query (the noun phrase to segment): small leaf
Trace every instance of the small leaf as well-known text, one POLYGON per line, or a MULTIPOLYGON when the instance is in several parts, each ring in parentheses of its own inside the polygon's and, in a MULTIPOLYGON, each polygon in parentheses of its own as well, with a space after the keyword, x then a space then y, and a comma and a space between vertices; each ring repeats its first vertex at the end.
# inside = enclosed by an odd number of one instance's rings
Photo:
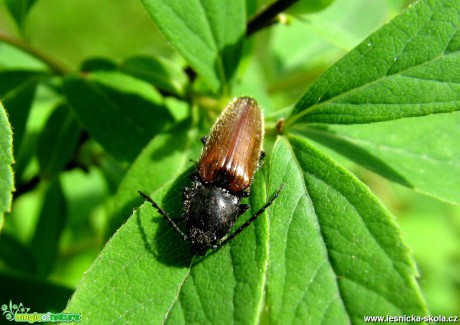
POLYGON ((106 71, 115 71, 117 68, 117 64, 112 61, 108 59, 104 58, 94 57, 96 58, 92 58, 85 60, 81 66, 80 70, 83 72, 106 71))
POLYGON ((281 182, 286 184, 282 194, 274 203, 272 209, 273 215, 270 219, 269 266, 267 277, 267 316, 272 323, 283 324, 297 323, 308 324, 319 320, 326 324, 362 323, 364 315, 425 315, 426 310, 415 280, 416 272, 415 266, 391 216, 380 204, 367 187, 341 167, 299 137, 279 138, 275 146, 271 159, 270 189, 275 190, 281 182))
POLYGON ((79 139, 80 133, 80 129, 78 123, 70 109, 66 104, 61 104, 56 108, 48 119, 43 131, 40 135, 37 151, 37 154, 40 167, 40 175, 45 178, 50 178, 55 175, 63 169, 72 157, 79 139))
POLYGON ((316 12, 324 9, 328 7, 335 0, 313 0, 315 1, 307 0, 301 0, 296 2, 293 6, 286 10, 286 13, 295 15, 302 14, 306 14, 316 12))
POLYGON ((241 0, 227 1, 208 1, 198 0, 184 1, 174 0, 170 1, 148 0, 143 0, 144 5, 163 34, 179 51, 196 71, 207 83, 211 90, 215 92, 226 88, 227 84, 232 78, 238 65, 241 55, 246 22, 245 2, 241 0))
POLYGON ((6 0, 6 3, 7 7, 15 20, 21 30, 26 19, 28 13, 36 1, 37 0, 6 0))
POLYGON ((184 72, 180 67, 169 61, 158 57, 136 56, 137 57, 132 57, 123 62, 120 68, 120 71, 150 83, 156 87, 157 89, 172 93, 180 96, 184 95, 186 85, 188 81, 187 77, 184 72))
POLYGON ((164 107, 161 96, 149 84, 129 76, 116 72, 99 72, 90 74, 87 78, 71 76, 65 78, 64 85, 64 90, 68 100, 77 117, 87 131, 109 152, 118 159, 126 161, 132 161, 149 141, 166 126, 172 121, 172 116, 164 107))
POLYGON ((341 124, 364 123, 455 111, 460 109, 460 58, 458 54, 460 50, 460 2, 448 0, 421 0, 367 39, 326 72, 303 96, 296 105, 292 115, 287 124, 317 122, 341 124))
POLYGON ((0 149, 0 201, 0 233, 3 227, 4 215, 5 213, 11 211, 12 193, 14 190, 14 177, 12 167, 13 162, 14 164, 13 151, 13 139, 11 125, 9 124, 8 117, 4 108, 0 100, 0 149))
MULTIPOLYGON (((223 324, 241 322, 257 323, 263 300, 264 273, 267 265, 267 220, 262 217, 227 245, 203 258, 198 258, 190 256, 190 248, 149 203, 136 210, 128 221, 123 225, 106 246, 99 257, 83 278, 67 307, 66 312, 85 311, 88 322, 94 321, 101 322, 117 320, 124 322, 138 322, 148 317, 150 323, 208 323, 223 324), (113 300, 118 302, 115 306, 113 300)), ((182 175, 178 180, 169 184, 153 195, 154 199, 173 217, 178 217, 182 209, 182 191, 185 185, 191 184, 186 175, 182 175)), ((256 176, 255 185, 251 194, 252 213, 262 206, 265 200, 264 181, 263 173, 259 172, 256 176)))
POLYGON ((396 120, 374 124, 345 126, 341 125, 319 126, 302 130, 303 134, 333 149, 352 160, 377 173, 393 181, 422 193, 453 203, 460 203, 460 153, 458 149, 458 140, 460 136, 460 113, 456 112, 452 114, 439 114, 416 118, 396 120))
POLYGON ((54 263, 58 252, 58 246, 61 234, 64 228, 66 221, 66 205, 59 179, 55 178, 49 185, 40 213, 39 219, 35 229, 34 236, 30 244, 30 249, 32 253, 32 256, 37 257, 36 263, 37 273, 39 276, 46 277, 54 267, 54 263))
POLYGON ((110 234, 120 227, 135 207, 140 205, 143 201, 138 192, 140 190, 147 193, 151 193, 155 191, 166 183, 174 179, 182 172, 192 165, 191 159, 196 159, 202 146, 199 140, 200 135, 196 129, 192 128, 190 120, 186 120, 173 126, 169 129, 156 136, 143 150, 130 167, 118 189, 114 205, 115 214, 112 216, 110 234))

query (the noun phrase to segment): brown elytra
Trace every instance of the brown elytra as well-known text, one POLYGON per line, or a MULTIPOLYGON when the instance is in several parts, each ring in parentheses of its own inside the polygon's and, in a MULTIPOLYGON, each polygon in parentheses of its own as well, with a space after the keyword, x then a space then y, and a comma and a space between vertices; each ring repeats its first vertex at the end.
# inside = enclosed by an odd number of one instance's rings
POLYGON ((251 184, 253 177, 259 166, 259 162, 262 149, 264 124, 262 112, 255 100, 249 97, 240 97, 229 104, 222 113, 214 125, 203 149, 200 160, 197 167, 199 175, 204 183, 208 184, 216 182, 221 184, 233 192, 239 192, 249 188, 251 184))

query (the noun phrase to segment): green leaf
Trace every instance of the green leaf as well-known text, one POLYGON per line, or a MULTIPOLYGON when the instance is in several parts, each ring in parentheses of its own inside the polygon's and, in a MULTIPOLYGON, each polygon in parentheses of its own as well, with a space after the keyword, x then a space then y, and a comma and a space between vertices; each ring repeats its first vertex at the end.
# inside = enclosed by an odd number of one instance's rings
POLYGON ((226 91, 227 84, 232 78, 238 65, 241 55, 243 38, 245 33, 246 19, 245 2, 241 0, 229 1, 208 1, 198 0, 184 1, 174 0, 170 1, 148 0, 143 0, 145 7, 163 34, 178 50, 188 61, 198 74, 205 80, 212 91, 226 91))
MULTIPOLYGON (((271 158, 257 174, 251 190, 251 215, 267 200, 264 172, 270 167, 270 193, 276 191, 283 182, 286 187, 268 210, 269 218, 262 217, 227 245, 203 258, 190 256, 189 247, 149 203, 142 205, 112 238, 84 277, 67 307, 66 312, 86 311, 90 320, 135 322, 148 317, 151 323, 257 323, 261 320, 282 324, 296 322, 306 324, 318 319, 331 324, 362 322, 364 315, 381 315, 426 314, 425 308, 415 280, 416 272, 415 267, 391 217, 366 187, 349 173, 299 138, 280 139, 276 144, 271 158)), ((168 184, 152 196, 173 218, 178 218, 182 209, 182 189, 189 184, 185 174, 172 183, 168 184)), ((249 218, 249 213, 240 218, 240 222, 249 218)))
POLYGON ((286 13, 295 15, 302 14, 306 14, 319 11, 324 9, 328 7, 335 0, 313 0, 315 1, 307 0, 300 0, 287 10, 286 9, 286 13))
POLYGON ((64 85, 64 91, 70 104, 78 119, 87 131, 109 152, 116 158, 125 161, 132 161, 149 141, 166 126, 172 121, 172 115, 165 109, 161 96, 149 84, 129 76, 115 72, 97 72, 84 77, 70 76, 65 78, 64 85))
POLYGON ((51 178, 61 171, 71 159, 76 148, 80 135, 80 129, 78 123, 67 104, 61 104, 56 108, 48 119, 43 131, 40 135, 37 151, 37 155, 40 167, 40 173, 43 178, 51 178))
POLYGON ((120 70, 125 73, 150 83, 160 90, 162 90, 176 95, 183 96, 188 79, 183 70, 172 62, 158 57, 137 56, 129 58, 121 65, 120 70))
POLYGON ((364 123, 455 111, 460 109, 460 54, 460 2, 449 0, 421 0, 367 39, 326 72, 300 99, 287 123, 301 123, 318 122, 339 124, 364 123))
POLYGON ((2 230, 5 213, 11 211, 12 193, 14 190, 14 177, 12 167, 13 162, 14 164, 13 151, 13 139, 11 125, 9 124, 8 117, 4 108, 0 100, 0 149, 0 190, 0 231, 2 230))
POLYGON ((6 0, 6 3, 7 7, 15 20, 21 30, 26 19, 28 13, 36 1, 37 0, 6 0))
POLYGON ((14 139, 13 139, 15 151, 17 153, 21 144, 30 110, 34 98, 38 80, 40 73, 29 71, 11 70, 13 71, 4 71, 0 72, 0 96, 7 111, 14 133, 14 139))
POLYGON ((273 192, 281 182, 287 184, 278 200, 274 202, 270 219, 269 262, 266 303, 267 316, 272 323, 283 324, 297 323, 308 324, 319 321, 326 324, 363 323, 363 315, 424 315, 426 311, 415 280, 416 270, 407 248, 403 244, 393 218, 381 205, 366 186, 329 158, 298 137, 279 138, 275 145, 271 162, 270 187, 273 192))
POLYGON ((318 126, 302 130, 303 134, 333 149, 359 164, 393 181, 422 193, 427 194, 448 202, 460 204, 460 153, 458 149, 458 140, 460 136, 460 113, 450 114, 439 114, 416 118, 404 119, 368 125, 358 125, 346 126, 340 125, 318 126))
POLYGON ((100 57, 95 57, 85 60, 81 65, 80 70, 85 73, 89 72, 98 71, 113 71, 117 70, 117 64, 109 59, 104 58, 100 57))
POLYGON ((36 261, 37 274, 44 277, 48 275, 53 268, 55 260, 57 256, 60 237, 66 222, 66 204, 59 179, 60 178, 55 178, 49 185, 40 213, 39 219, 35 228, 35 232, 29 247, 33 256, 37 258, 36 261))
POLYGON ((135 207, 140 205, 143 201, 138 192, 140 190, 146 193, 151 193, 159 188, 164 184, 174 179, 182 172, 192 165, 191 159, 197 159, 202 145, 199 139, 200 135, 195 128, 191 128, 191 120, 186 120, 174 125, 169 129, 155 137, 144 149, 130 167, 118 189, 115 199, 114 207, 115 213, 112 217, 111 224, 110 234, 120 227, 135 207))
MULTIPOLYGON (((263 290, 267 253, 267 220, 262 217, 227 245, 218 251, 203 258, 191 257, 190 248, 150 204, 144 204, 134 212, 130 219, 123 225, 106 246, 99 257, 83 278, 67 307, 66 312, 85 311, 87 321, 107 322, 117 320, 124 322, 137 322, 147 319, 153 324, 168 322, 173 324, 182 323, 230 323, 240 322, 257 323, 263 299, 263 290)), ((191 184, 186 175, 182 175, 179 179, 155 193, 154 197, 172 217, 180 216, 182 208, 182 191, 185 185, 191 184)), ((257 174, 251 197, 252 213, 264 204, 265 198, 263 171, 257 174)))

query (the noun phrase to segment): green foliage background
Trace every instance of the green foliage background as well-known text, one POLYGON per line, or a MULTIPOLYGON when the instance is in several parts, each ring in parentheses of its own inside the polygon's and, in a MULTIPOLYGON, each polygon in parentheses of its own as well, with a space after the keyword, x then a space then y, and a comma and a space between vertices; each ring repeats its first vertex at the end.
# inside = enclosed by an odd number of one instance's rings
POLYGON ((82 312, 83 321, 136 321, 148 315, 153 322, 318 323, 361 323, 363 315, 433 314, 460 315, 460 185, 460 152, 456 143, 459 133, 460 7, 455 0, 421 1, 384 27, 409 4, 400 0, 300 1, 283 11, 288 24, 274 23, 245 37, 246 30, 252 31, 255 15, 277 1, 124 1, 113 5, 112 1, 8 0, 0 2, 0 96, 3 106, 0 117, 0 232, 0 304, 21 303, 37 312, 56 311, 82 312), (254 213, 283 182, 287 185, 277 201, 258 221, 227 246, 201 260, 190 256, 187 244, 180 241, 154 209, 140 200, 136 190, 148 191, 173 216, 181 215, 182 191, 201 149, 200 139, 232 96, 251 95, 262 105, 266 118, 266 162, 255 178, 249 202, 254 213), (286 120, 284 132, 277 136, 276 123, 280 117, 286 120))

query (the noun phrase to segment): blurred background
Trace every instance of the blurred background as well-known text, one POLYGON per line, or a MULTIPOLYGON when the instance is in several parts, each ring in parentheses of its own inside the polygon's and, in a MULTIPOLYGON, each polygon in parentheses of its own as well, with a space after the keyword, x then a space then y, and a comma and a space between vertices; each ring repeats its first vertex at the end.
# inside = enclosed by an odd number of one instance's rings
MULTIPOLYGON (((39 168, 36 155, 38 137, 58 102, 58 97, 51 84, 38 86, 19 151, 15 153, 16 192, 12 212, 6 215, 0 240, 0 305, 11 301, 28 303, 37 311, 57 311, 63 309, 76 286, 105 244, 117 188, 129 166, 118 162, 93 141, 86 142, 80 150, 77 168, 69 168, 60 173, 59 177, 62 188, 58 191, 51 191, 54 182, 36 179, 39 168), (39 243, 49 232, 54 233, 56 250, 44 257, 39 243), (47 223, 43 215, 56 214, 61 216, 60 222, 47 223), (40 263, 40 259, 49 259, 51 263, 40 263)), ((6 36, 21 42, 48 56, 67 71, 78 71, 87 59, 102 58, 118 63, 131 56, 141 54, 160 56, 184 65, 184 60, 162 37, 139 0, 116 1, 112 0, 56 0, 36 1, 22 27, 18 27, 3 0, 0 3, 0 72, 12 69, 47 69, 41 61, 18 48, 22 47, 5 41, 6 36)), ((259 100, 268 112, 290 107, 318 76, 371 33, 383 25, 407 6, 409 1, 397 0, 328 0, 314 12, 303 14, 302 9, 293 10, 286 15, 288 24, 275 26, 253 35, 252 40, 257 55, 242 62, 243 71, 234 95, 250 94, 259 100)), ((350 169, 367 184, 397 218, 404 240, 413 252, 420 274, 419 282, 424 292, 431 314, 460 315, 460 207, 447 204, 391 183, 373 173, 355 166, 344 158, 331 153, 340 162, 350 169)), ((254 9, 270 1, 254 1, 254 9)), ((0 84, 10 82, 0 79, 0 84)))

